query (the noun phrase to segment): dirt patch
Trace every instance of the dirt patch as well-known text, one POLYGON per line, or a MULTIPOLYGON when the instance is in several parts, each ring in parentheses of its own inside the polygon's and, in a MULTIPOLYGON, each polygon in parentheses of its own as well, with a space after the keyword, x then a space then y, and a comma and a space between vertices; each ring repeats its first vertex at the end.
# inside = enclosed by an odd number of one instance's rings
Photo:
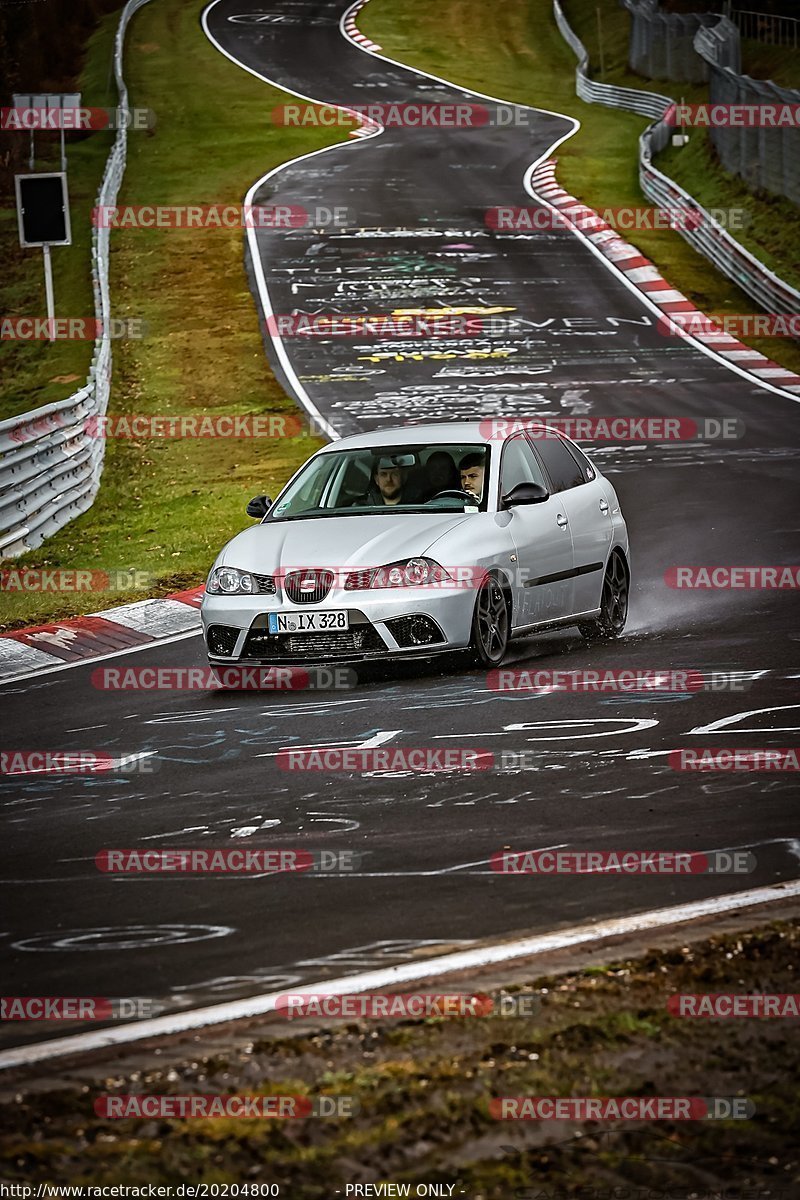
POLYGON ((351 1184, 390 1182, 398 1185, 439 1184, 446 1194, 482 1200, 579 1196, 593 1200, 663 1200, 667 1197, 792 1200, 800 1194, 800 1106, 797 1095, 798 1021, 790 1019, 686 1019, 671 1015, 666 1002, 673 993, 794 993, 797 989, 800 920, 767 923, 749 932, 721 934, 562 975, 532 978, 525 986, 540 998, 535 1016, 352 1022, 343 1027, 310 1029, 299 1036, 271 1035, 212 1047, 198 1037, 195 1050, 159 1066, 152 1053, 148 1066, 112 1070, 108 1065, 70 1086, 24 1088, 0 1109, 0 1152, 4 1179, 34 1182, 175 1184, 188 1180, 222 1183, 275 1182, 290 1196, 331 1198, 351 1184), (92 1107, 100 1095, 133 1093, 164 1095, 246 1093, 351 1096, 359 1103, 355 1116, 291 1121, 100 1119, 92 1107), (756 1109, 750 1119, 597 1122, 497 1121, 490 1100, 504 1096, 748 1097, 756 1109))

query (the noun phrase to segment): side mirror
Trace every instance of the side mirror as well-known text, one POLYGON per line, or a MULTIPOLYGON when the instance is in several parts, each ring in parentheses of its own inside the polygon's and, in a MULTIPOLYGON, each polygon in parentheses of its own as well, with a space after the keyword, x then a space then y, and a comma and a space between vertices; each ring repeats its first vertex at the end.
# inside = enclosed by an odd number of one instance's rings
POLYGON ((248 503, 246 509, 247 516, 260 519, 266 515, 273 502, 271 498, 265 495, 260 495, 251 499, 248 503))
POLYGON ((549 492, 539 484, 531 482, 524 482, 517 485, 501 499, 501 508, 509 509, 515 506, 541 503, 549 499, 549 492))

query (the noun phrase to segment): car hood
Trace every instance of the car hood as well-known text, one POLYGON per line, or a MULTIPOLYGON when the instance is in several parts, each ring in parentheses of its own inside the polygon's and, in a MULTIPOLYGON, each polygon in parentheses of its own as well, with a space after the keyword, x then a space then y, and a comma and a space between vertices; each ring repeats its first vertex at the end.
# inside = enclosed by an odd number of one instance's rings
POLYGON ((306 567, 373 567, 425 554, 434 542, 468 519, 471 514, 457 513, 437 514, 407 514, 401 515, 359 515, 269 523, 252 527, 235 536, 223 549, 216 565, 226 565, 266 574, 282 569, 306 567))

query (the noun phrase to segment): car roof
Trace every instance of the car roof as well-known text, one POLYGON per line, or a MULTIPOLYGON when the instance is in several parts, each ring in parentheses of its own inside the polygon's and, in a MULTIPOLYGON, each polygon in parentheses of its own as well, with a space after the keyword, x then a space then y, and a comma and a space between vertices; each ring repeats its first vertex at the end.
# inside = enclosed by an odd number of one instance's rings
MULTIPOLYGON (((322 452, 350 449, 363 449, 391 445, 455 443, 475 442, 484 444, 503 441, 504 437, 490 437, 487 427, 493 421, 502 422, 505 418, 487 418, 480 421, 454 421, 385 428, 352 435, 335 441, 322 448, 322 452)), ((526 419, 519 419, 519 428, 531 426, 544 426, 546 422, 532 422, 526 419)), ((516 432, 516 421, 508 418, 509 433, 516 432)))

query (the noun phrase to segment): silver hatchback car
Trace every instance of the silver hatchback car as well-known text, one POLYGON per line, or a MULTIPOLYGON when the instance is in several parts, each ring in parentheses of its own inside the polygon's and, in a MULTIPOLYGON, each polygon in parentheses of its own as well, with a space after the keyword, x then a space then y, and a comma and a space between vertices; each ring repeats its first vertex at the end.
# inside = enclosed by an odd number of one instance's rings
POLYGON ((544 424, 486 421, 411 426, 352 436, 327 445, 306 462, 275 499, 258 495, 246 508, 260 523, 236 535, 222 550, 208 576, 201 614, 210 664, 217 667, 418 657, 467 650, 475 662, 486 667, 500 663, 511 638, 558 626, 576 625, 586 637, 616 638, 626 623, 630 582, 628 533, 614 489, 573 442, 544 424))

